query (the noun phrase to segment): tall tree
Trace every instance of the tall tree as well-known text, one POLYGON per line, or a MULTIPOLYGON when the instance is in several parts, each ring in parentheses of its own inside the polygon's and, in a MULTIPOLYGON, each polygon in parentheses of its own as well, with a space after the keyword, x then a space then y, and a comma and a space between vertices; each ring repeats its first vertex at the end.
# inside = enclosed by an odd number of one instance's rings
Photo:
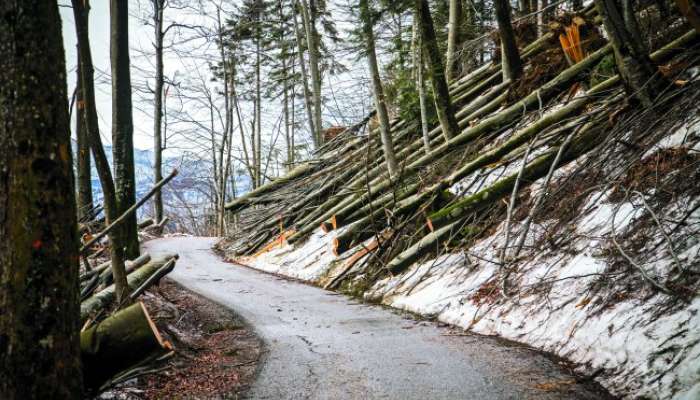
POLYGON ((461 2, 461 0, 449 0, 449 12, 448 33, 446 59, 446 80, 449 82, 453 80, 457 71, 457 47, 461 41, 462 23, 462 16, 463 12, 461 2))
MULTIPOLYGON (((73 10, 80 61, 81 79, 81 86, 85 105, 84 121, 91 149, 103 194, 103 200, 107 225, 119 217, 116 200, 116 191, 110 167, 101 141, 96 106, 94 84, 94 70, 91 53, 87 15, 89 8, 89 1, 77 0, 71 0, 73 10)), ((120 230, 116 229, 109 232, 111 266, 115 284, 118 302, 129 297, 124 262, 124 253, 120 230)))
POLYGON ((373 33, 374 19, 369 4, 369 0, 359 0, 360 18, 362 23, 366 54, 370 71, 373 91, 374 102, 379 121, 380 137, 387 166, 390 176, 393 177, 397 175, 399 171, 391 135, 391 130, 379 68, 376 55, 374 32, 373 33))
POLYGON ((428 153, 431 151, 428 120, 427 101, 425 90, 424 73, 424 60, 420 35, 418 24, 418 20, 414 18, 412 29, 412 56, 417 90, 418 92, 420 116, 421 134, 425 152, 428 153))
POLYGON ((317 133, 314 122, 314 116, 312 104, 312 95, 309 89, 308 76, 306 68, 306 63, 304 57, 304 50, 305 46, 302 33, 298 23, 297 14, 301 14, 303 11, 300 6, 297 6, 293 17, 295 36, 297 47, 298 62, 300 67, 300 72, 302 84, 302 88, 309 129, 315 146, 318 147, 320 146, 318 131, 317 133))
MULTIPOLYGON (((164 75, 163 54, 164 32, 163 23, 165 0, 152 0, 153 11, 154 33, 155 61, 156 61, 155 70, 154 107, 154 183, 160 182, 163 179, 162 174, 162 158, 163 144, 162 133, 163 99, 164 75)), ((163 203, 161 190, 154 194, 154 218, 156 222, 160 222, 163 218, 163 203)))
POLYGON ((312 86, 313 91, 312 95, 314 107, 314 126, 316 130, 317 143, 320 145, 323 141, 322 130, 322 108, 321 85, 320 58, 321 58, 320 49, 320 38, 317 30, 316 23, 318 19, 318 10, 316 0, 309 0, 308 5, 306 0, 301 0, 301 12, 303 19, 309 53, 309 62, 312 86))
POLYGON ((516 42, 515 35, 511 22, 511 8, 508 0, 494 0, 494 7, 495 15, 498 26, 500 38, 503 80, 510 80, 517 79, 521 74, 523 68, 516 42))
POLYGON ((421 42, 426 54, 430 66, 429 71, 434 95, 437 114, 439 119, 443 134, 447 140, 455 136, 459 133, 459 127, 455 117, 454 109, 450 98, 448 85, 445 76, 445 71, 440 50, 437 44, 436 35, 432 18, 427 0, 415 0, 414 5, 415 18, 419 20, 421 42))
MULTIPOLYGON (((110 51, 112 82, 112 143, 117 207, 120 215, 135 203, 135 184, 132 107, 128 31, 128 1, 111 0, 110 5, 110 51)), ((137 258, 140 252, 137 231, 136 213, 132 213, 123 223, 121 229, 124 242, 126 258, 137 258)))
POLYGON ((91 169, 90 148, 87 128, 85 122, 85 101, 82 88, 81 80, 82 72, 80 66, 80 56, 78 53, 76 88, 76 113, 75 126, 77 146, 77 179, 78 187, 77 194, 78 216, 82 217, 93 208, 91 169))
POLYGON ((8 400, 43 399, 75 399, 81 397, 81 380, 79 340, 78 245, 74 183, 70 138, 70 124, 66 99, 66 76, 60 17, 56 1, 42 0, 0 1, 0 44, 0 149, 0 272, 0 394, 0 398, 8 400))
POLYGON ((613 47, 617 68, 629 93, 634 95, 644 107, 648 107, 652 105, 655 98, 661 90, 662 82, 656 73, 656 68, 650 58, 647 50, 638 31, 637 24, 630 0, 622 0, 623 9, 620 9, 618 2, 613 0, 595 0, 596 7, 602 18, 604 26, 613 47))

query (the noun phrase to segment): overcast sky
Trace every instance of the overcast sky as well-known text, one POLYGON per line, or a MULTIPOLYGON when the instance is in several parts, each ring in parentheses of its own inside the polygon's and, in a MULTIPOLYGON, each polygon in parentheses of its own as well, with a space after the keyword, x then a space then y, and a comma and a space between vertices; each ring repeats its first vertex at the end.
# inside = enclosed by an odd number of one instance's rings
MULTIPOLYGON (((152 87, 153 56, 146 57, 137 50, 142 49, 152 52, 153 27, 145 25, 138 19, 137 15, 149 15, 150 5, 148 1, 129 0, 130 14, 129 37, 134 109, 134 146, 141 149, 151 149, 153 124, 151 115, 153 111, 152 96, 144 91, 137 93, 138 88, 145 89, 148 78, 152 87)), ((89 29, 96 83, 97 109, 104 144, 111 142, 111 90, 109 48, 109 0, 92 0, 91 5, 89 29)), ((350 68, 350 72, 339 76, 325 76, 324 94, 330 100, 324 111, 324 119, 327 125, 351 124, 365 114, 368 104, 362 90, 358 91, 358 83, 365 80, 366 67, 364 62, 354 59, 347 59, 345 63, 350 68)), ((62 0, 60 10, 63 23, 63 38, 66 56, 68 88, 68 95, 72 95, 76 81, 76 38, 73 15, 69 0, 62 0)), ((181 77, 190 73, 196 68, 207 76, 210 74, 207 63, 196 57, 186 61, 166 52, 165 59, 165 75, 171 77, 176 73, 181 77)), ((263 125, 264 133, 271 134, 279 119, 280 105, 274 102, 267 102, 263 107, 263 125)), ((166 10, 166 20, 186 21, 188 16, 174 10, 166 10)), ((204 49, 198 50, 210 54, 218 54, 217 50, 209 45, 204 49)), ((179 152, 177 145, 167 151, 179 152)), ((197 22, 212 20, 212 15, 208 18, 197 22)), ((336 20, 343 27, 343 22, 336 20)))

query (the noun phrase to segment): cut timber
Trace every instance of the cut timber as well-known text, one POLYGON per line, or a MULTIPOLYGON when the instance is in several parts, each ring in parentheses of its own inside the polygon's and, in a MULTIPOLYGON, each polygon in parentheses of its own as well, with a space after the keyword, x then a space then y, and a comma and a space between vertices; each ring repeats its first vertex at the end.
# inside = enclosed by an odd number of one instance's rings
MULTIPOLYGON (((149 262, 151 261, 151 256, 147 253, 145 253, 140 256, 134 260, 125 262, 125 267, 127 275, 149 262)), ((107 268, 100 274, 99 283, 100 285, 107 286, 113 283, 112 269, 107 268)))
POLYGON ((262 254, 268 252, 273 249, 281 246, 286 243, 286 238, 292 235, 295 231, 292 229, 285 231, 277 237, 275 238, 269 243, 256 253, 252 257, 257 257, 262 254))
MULTIPOLYGON (((511 192, 517 178, 518 174, 513 174, 505 178, 498 180, 488 187, 430 215, 433 226, 443 226, 463 217, 469 213, 477 211, 483 207, 496 202, 511 192)), ((596 124, 600 121, 588 123, 581 128, 581 132, 571 145, 564 151, 558 168, 574 160, 596 146, 600 130, 596 124)), ((558 148, 554 148, 531 162, 523 171, 521 179, 525 182, 533 182, 545 176, 549 170, 550 166, 556 155, 558 148)))
POLYGON ((130 294, 130 298, 134 300, 140 296, 144 291, 153 285, 159 283, 162 278, 173 270, 176 262, 176 258, 172 258, 154 273, 144 282, 130 294))
MULTIPOLYGON (((82 324, 91 316, 99 312, 112 304, 116 300, 115 288, 114 284, 109 286, 81 303, 81 311, 80 316, 82 324)), ((177 254, 170 254, 156 260, 152 261, 127 276, 128 290, 131 292, 142 285, 146 280, 170 260, 178 258, 177 254)))
POLYGON ((253 198, 273 191, 296 179, 303 177, 315 171, 320 165, 320 163, 310 163, 312 162, 300 165, 285 175, 257 188, 238 198, 231 201, 224 206, 226 210, 233 212, 237 211, 248 206, 253 198))
POLYGON ((390 273, 394 274, 398 274, 417 261, 424 255, 430 252, 436 252, 440 250, 439 245, 447 246, 454 240, 463 237, 465 233, 468 234, 474 231, 469 227, 462 227, 463 222, 459 220, 446 225, 434 231, 423 237, 416 243, 392 259, 386 266, 390 273))
POLYGON ((171 349, 171 345, 163 340, 158 330, 151 319, 142 303, 138 302, 120 311, 81 333, 80 338, 80 345, 85 387, 89 390, 95 390, 112 377, 123 370, 130 367, 157 352, 171 349))
MULTIPOLYGON (((463 229, 466 217, 471 213, 477 212, 484 207, 497 202, 511 192, 517 178, 518 174, 513 174, 494 183, 490 186, 462 200, 431 215, 430 220, 437 229, 427 235, 398 255, 387 264, 387 268, 394 274, 400 273, 426 254, 439 251, 441 247, 447 246, 454 240, 472 233, 472 229, 463 229)), ((600 132, 600 126, 593 123, 588 123, 581 128, 581 132, 571 145, 565 150, 557 168, 562 166, 574 160, 597 145, 600 132)), ((525 168, 521 177, 525 182, 533 182, 547 174, 558 150, 555 148, 536 159, 525 168)))
POLYGON ((324 287, 324 289, 329 290, 334 289, 337 285, 360 259, 361 259, 368 254, 376 250, 380 244, 389 239, 394 233, 388 229, 383 232, 366 246, 364 246, 358 251, 353 254, 344 264, 340 272, 335 275, 324 287))
MULTIPOLYGON (((580 62, 568 68, 524 98, 494 115, 481 121, 476 125, 463 130, 460 134, 439 145, 430 153, 422 155, 402 169, 402 174, 396 179, 403 179, 413 174, 454 150, 456 146, 463 146, 476 140, 487 134, 507 126, 519 118, 529 110, 535 110, 539 104, 550 99, 563 90, 567 90, 579 77, 583 73, 597 64, 601 59, 612 51, 612 46, 608 44, 590 55, 580 62)), ((293 243, 315 230, 319 225, 341 210, 349 208, 357 209, 368 203, 373 197, 387 191, 392 185, 392 181, 388 179, 380 179, 377 183, 373 184, 366 193, 349 196, 316 220, 304 225, 299 228, 299 232, 288 239, 289 243, 293 243)), ((421 141, 417 140, 418 146, 421 147, 421 141)))

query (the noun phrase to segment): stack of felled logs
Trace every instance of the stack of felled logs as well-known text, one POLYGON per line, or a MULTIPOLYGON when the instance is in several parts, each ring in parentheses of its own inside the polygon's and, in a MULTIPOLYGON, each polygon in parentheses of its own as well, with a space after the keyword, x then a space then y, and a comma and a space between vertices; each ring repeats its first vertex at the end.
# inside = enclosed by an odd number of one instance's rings
MULTIPOLYGON (((461 132, 452 137, 444 137, 438 125, 429 133, 429 146, 425 146, 415 122, 394 120, 391 129, 401 173, 389 178, 378 134, 357 135, 327 150, 323 149, 317 157, 287 174, 226 205, 227 209, 243 221, 225 249, 230 257, 254 254, 268 243, 284 238, 289 244, 300 243, 320 228, 325 232, 337 231, 332 250, 337 255, 342 255, 351 249, 368 247, 367 241, 374 238, 370 251, 380 251, 384 244, 402 240, 403 248, 392 250, 382 262, 382 270, 399 273, 421 258, 471 234, 470 222, 480 219, 485 209, 499 203, 518 188, 517 181, 533 182, 546 176, 550 170, 560 168, 588 153, 602 142, 611 115, 625 105, 625 96, 620 77, 615 75, 588 88, 590 71, 612 54, 612 46, 600 40, 591 41, 579 36, 578 27, 587 24, 586 32, 595 32, 600 21, 592 5, 577 13, 573 19, 576 24, 575 44, 591 46, 576 49, 577 57, 571 57, 560 47, 562 30, 558 26, 520 51, 528 72, 538 55, 546 51, 570 58, 554 76, 548 76, 546 83, 530 88, 514 82, 503 81, 500 64, 488 63, 452 83, 450 88, 461 132), (466 196, 448 191, 463 180, 483 171, 486 176, 498 165, 507 165, 521 159, 531 144, 536 156, 518 171, 497 177, 466 196), (397 233, 405 221, 415 222, 409 235, 397 233)), ((693 29, 651 53, 651 59, 657 63, 666 62, 696 44, 699 34, 693 29)), ((338 283, 337 276, 331 280, 333 287, 338 283)))
MULTIPOLYGON (((101 244, 101 239, 133 213, 177 174, 176 170, 158 184, 145 196, 116 219, 105 226, 104 221, 94 222, 101 208, 96 207, 90 216, 80 228, 84 230, 83 244, 80 250, 83 268, 80 277, 81 300, 80 315, 82 327, 80 336, 85 388, 91 394, 97 393, 116 382, 116 378, 123 375, 133 368, 143 368, 145 363, 172 352, 172 346, 163 339, 144 306, 138 299, 148 288, 156 284, 175 267, 178 254, 164 254, 154 259, 147 252, 125 263, 129 296, 118 305, 111 260, 104 258, 106 244, 101 244), (91 234, 98 228, 98 233, 91 234)), ((139 224, 140 229, 157 227, 165 221, 156 224, 152 222, 139 224)))

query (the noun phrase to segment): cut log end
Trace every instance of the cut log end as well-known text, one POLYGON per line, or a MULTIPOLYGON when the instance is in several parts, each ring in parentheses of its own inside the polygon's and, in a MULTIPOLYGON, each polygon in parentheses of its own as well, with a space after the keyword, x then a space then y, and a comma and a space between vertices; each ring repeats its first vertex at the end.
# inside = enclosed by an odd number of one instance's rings
POLYGON ((330 222, 332 226, 333 229, 336 230, 338 226, 336 215, 333 215, 330 220, 330 222))
POLYGON ((336 257, 340 255, 341 253, 339 250, 340 242, 337 237, 333 239, 332 244, 332 249, 333 253, 336 257))
POLYGON ((329 233, 333 228, 330 222, 322 222, 320 226, 321 230, 325 233, 329 233))
POLYGON ((138 303, 142 310, 144 316, 154 335, 154 336, 161 347, 168 350, 172 350, 172 345, 167 341, 163 339, 161 334, 157 327, 150 316, 143 302, 139 301, 138 303))

